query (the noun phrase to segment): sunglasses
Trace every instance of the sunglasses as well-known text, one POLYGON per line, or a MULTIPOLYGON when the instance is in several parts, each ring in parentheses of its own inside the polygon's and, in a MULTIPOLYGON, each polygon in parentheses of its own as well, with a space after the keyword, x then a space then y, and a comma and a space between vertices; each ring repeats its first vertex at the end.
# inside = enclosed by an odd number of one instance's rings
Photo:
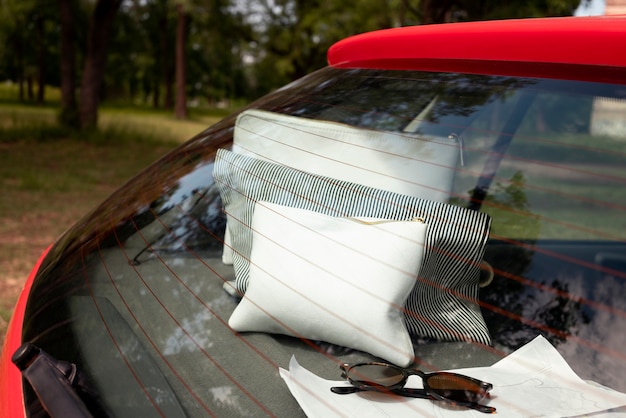
POLYGON ((492 384, 459 374, 446 372, 425 373, 417 369, 411 370, 401 368, 390 364, 377 362, 352 364, 341 364, 342 377, 348 380, 353 386, 349 387, 331 387, 332 392, 338 394, 349 394, 361 391, 374 391, 393 394, 401 396, 437 400, 477 410, 486 413, 494 413, 497 409, 478 403, 484 398, 489 396, 488 392, 493 388, 492 384), (405 388, 406 381, 410 375, 419 375, 423 381, 423 389, 405 388))

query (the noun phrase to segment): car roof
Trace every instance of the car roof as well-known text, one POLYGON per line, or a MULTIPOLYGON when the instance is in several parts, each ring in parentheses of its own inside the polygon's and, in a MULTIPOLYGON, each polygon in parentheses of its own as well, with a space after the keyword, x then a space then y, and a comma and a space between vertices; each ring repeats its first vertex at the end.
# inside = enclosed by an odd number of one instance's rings
POLYGON ((626 43, 626 15, 608 16, 520 19, 427 25, 389 29, 366 33, 347 38, 333 45, 328 52, 329 66, 341 68, 415 69, 419 70, 529 76, 626 83, 626 55, 621 51, 626 43))

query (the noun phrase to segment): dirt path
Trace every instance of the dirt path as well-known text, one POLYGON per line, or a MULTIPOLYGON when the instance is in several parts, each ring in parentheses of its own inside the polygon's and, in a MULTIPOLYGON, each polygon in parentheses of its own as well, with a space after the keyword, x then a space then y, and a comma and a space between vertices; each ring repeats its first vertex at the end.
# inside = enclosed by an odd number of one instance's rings
MULTIPOLYGON (((25 213, 20 216, 0 216, 0 270, 1 274, 0 283, 0 341, 3 341, 9 318, 21 290, 33 267, 44 250, 52 243, 68 228, 112 191, 110 187, 104 187, 86 194, 82 193, 78 196, 71 197, 72 193, 60 193, 57 197, 61 201, 51 202, 50 212, 40 210, 25 213), (57 207, 61 202, 65 202, 64 208, 57 207)), ((3 193, 3 198, 8 194, 14 199, 27 200, 34 198, 33 192, 3 193)))
POLYGON ((64 232, 131 177, 174 146, 134 143, 124 145, 122 153, 120 144, 104 144, 96 145, 69 140, 57 140, 38 143, 0 143, 0 344, 4 341, 7 325, 20 291, 41 253, 64 232))

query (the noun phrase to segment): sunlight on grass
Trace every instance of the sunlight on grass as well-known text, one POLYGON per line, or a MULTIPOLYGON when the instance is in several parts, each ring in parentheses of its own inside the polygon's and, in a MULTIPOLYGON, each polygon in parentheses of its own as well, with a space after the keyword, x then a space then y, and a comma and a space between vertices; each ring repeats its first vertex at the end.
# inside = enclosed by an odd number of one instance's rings
POLYGON ((50 126, 56 124, 56 115, 55 110, 51 108, 27 106, 23 105, 12 105, 0 104, 0 129, 5 130, 14 130, 33 129, 50 126))
POLYGON ((8 128, 17 128, 27 126, 34 123, 38 125, 46 125, 56 123, 56 117, 55 110, 51 108, 41 107, 37 107, 22 105, 8 105, 2 104, 0 107, 0 127, 5 129, 8 128))
MULTIPOLYGON (((19 97, 19 85, 15 82, 9 81, 11 80, 7 80, 0 83, 0 101, 16 101, 19 97)), ((59 87, 46 86, 45 93, 45 101, 48 102, 59 103, 61 95, 59 87)), ((28 94, 24 90, 24 95, 28 94)))
MULTIPOLYGON (((145 140, 170 143, 181 143, 201 132, 221 119, 225 115, 223 111, 194 112, 188 120, 178 120, 169 112, 157 110, 125 108, 104 108, 99 111, 99 132, 90 134, 90 139, 106 140, 108 136, 117 141, 145 140)), ((0 141, 11 141, 27 139, 32 140, 39 140, 56 139, 70 136, 70 131, 58 125, 57 120, 58 110, 52 107, 14 104, 0 104, 0 141)))
MULTIPOLYGON (((116 183, 135 174, 137 170, 147 165, 158 157, 151 151, 164 152, 194 136, 221 119, 223 111, 216 111, 215 115, 195 113, 189 120, 177 120, 168 112, 149 109, 120 108, 118 107, 101 109, 98 131, 85 133, 71 131, 57 125, 57 110, 51 107, 0 104, 0 148, 12 151, 0 154, 0 187, 25 191, 64 192, 70 190, 86 190, 100 183, 109 165, 98 162, 110 160, 123 148, 128 164, 116 166, 117 176, 110 177, 109 182, 116 183), (16 148, 9 144, 21 145, 16 148), (127 165, 131 170, 124 170, 127 165), (152 150, 147 153, 146 148, 152 150)), ((0 212, 5 211, 14 204, 0 202, 0 212)))
POLYGON ((161 113, 131 113, 114 110, 102 110, 99 120, 99 128, 105 132, 111 130, 115 132, 120 131, 130 133, 135 132, 140 133, 144 137, 152 137, 164 142, 174 142, 181 143, 207 128, 218 121, 221 118, 217 116, 205 116, 183 121, 176 119, 172 116, 161 113))

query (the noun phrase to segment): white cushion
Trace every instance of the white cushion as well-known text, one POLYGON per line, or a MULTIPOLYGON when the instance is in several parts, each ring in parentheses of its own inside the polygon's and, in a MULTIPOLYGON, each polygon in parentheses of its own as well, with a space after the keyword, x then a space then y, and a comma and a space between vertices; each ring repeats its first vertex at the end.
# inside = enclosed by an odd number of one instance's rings
POLYGON ((284 165, 300 170, 403 194, 446 203, 449 198, 460 151, 458 141, 445 137, 428 137, 402 132, 380 131, 354 127, 339 123, 291 116, 253 109, 240 114, 235 124, 233 151, 238 153, 284 165))
POLYGON ((405 301, 416 282, 423 256, 426 225, 423 221, 390 221, 366 218, 340 218, 260 201, 256 206, 252 224, 253 236, 249 283, 246 293, 229 320, 229 326, 238 331, 261 331, 329 342, 365 351, 401 366, 408 366, 413 360, 413 346, 405 325, 402 311, 405 301))
MULTIPOLYGON (((459 143, 455 138, 418 135, 405 132, 392 132, 358 128, 339 123, 305 118, 252 109, 239 114, 235 126, 233 152, 289 166, 295 169, 403 194, 446 203, 449 198, 460 153, 459 143)), ((230 238, 225 237, 224 262, 232 262, 230 238)))

